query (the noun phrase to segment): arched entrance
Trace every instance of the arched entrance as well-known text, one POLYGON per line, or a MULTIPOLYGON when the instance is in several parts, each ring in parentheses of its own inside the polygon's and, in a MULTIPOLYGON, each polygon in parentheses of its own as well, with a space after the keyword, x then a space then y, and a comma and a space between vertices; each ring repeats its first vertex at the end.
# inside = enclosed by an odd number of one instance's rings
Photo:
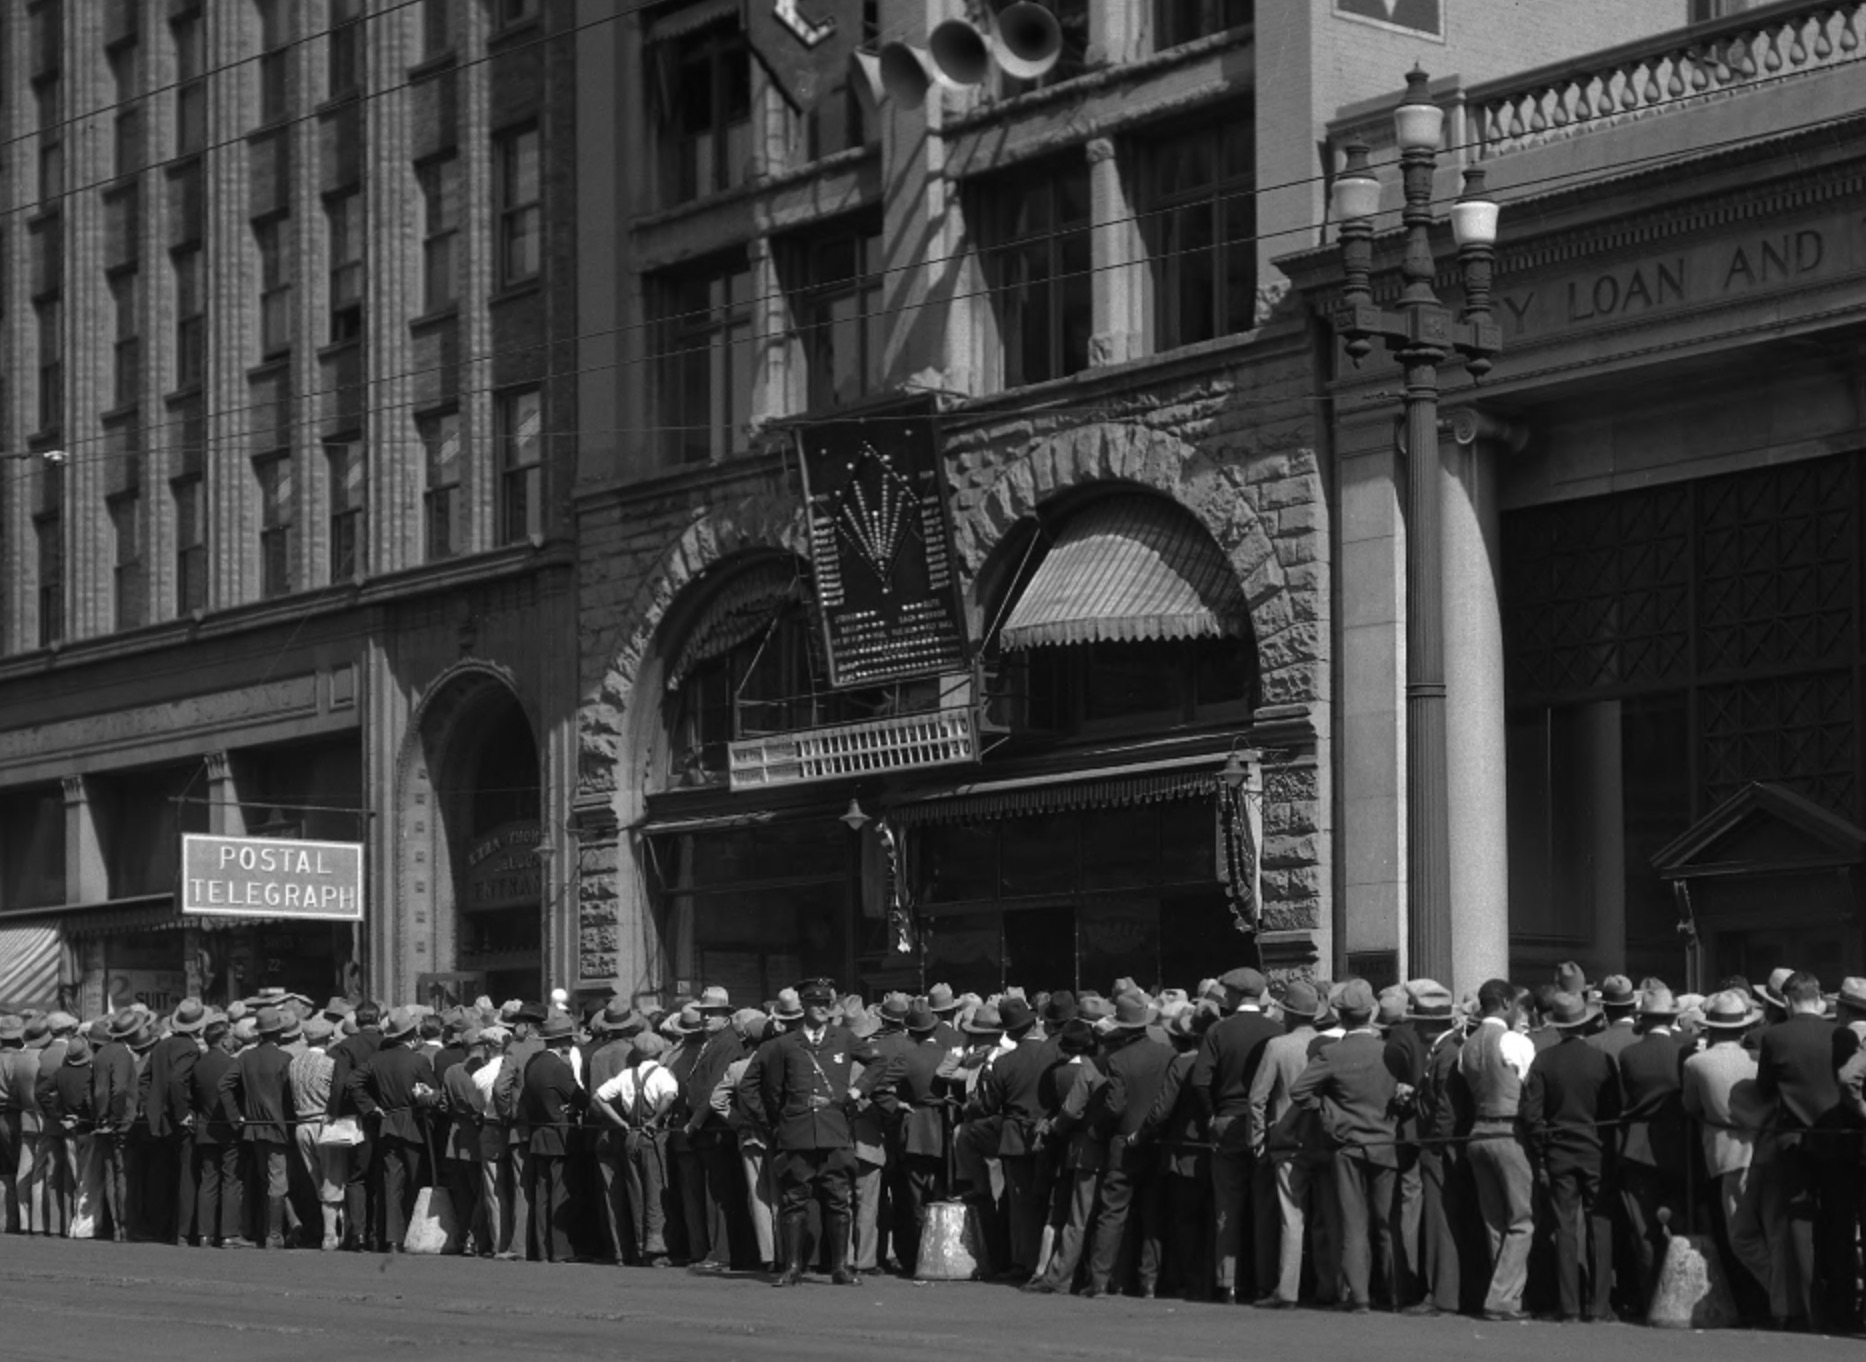
POLYGON ((416 993, 422 1002, 449 1004, 485 993, 498 1000, 543 996, 545 924, 543 896, 540 756, 533 724, 507 677, 478 663, 460 669, 435 687, 419 711, 405 758, 401 874, 402 906, 396 930, 397 975, 413 974, 416 993))

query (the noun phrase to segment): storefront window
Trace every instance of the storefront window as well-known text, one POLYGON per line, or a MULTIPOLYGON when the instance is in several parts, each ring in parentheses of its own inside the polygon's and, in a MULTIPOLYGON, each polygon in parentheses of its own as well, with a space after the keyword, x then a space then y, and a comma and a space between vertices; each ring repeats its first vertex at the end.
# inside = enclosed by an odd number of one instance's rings
POLYGON ((1003 662, 1002 689, 1027 696, 1025 729, 1059 734, 1108 732, 1147 726, 1178 726, 1249 719, 1257 691, 1256 651, 1248 639, 1226 637, 1185 641, 1083 644, 1065 647, 1045 647, 1008 655, 1003 662))
POLYGON ((9 792, 0 798, 0 910, 57 905, 65 899, 65 806, 61 790, 54 788, 9 792))

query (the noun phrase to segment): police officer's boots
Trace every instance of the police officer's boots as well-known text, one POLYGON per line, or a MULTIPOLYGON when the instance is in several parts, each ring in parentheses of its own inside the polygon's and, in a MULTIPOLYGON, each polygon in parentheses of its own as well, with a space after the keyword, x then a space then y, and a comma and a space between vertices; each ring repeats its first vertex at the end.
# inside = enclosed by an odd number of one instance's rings
POLYGON ((778 1225, 779 1270, 771 1285, 778 1287, 794 1286, 800 1283, 802 1278, 802 1267, 804 1224, 800 1219, 781 1218, 778 1225))
POLYGON ((859 1274, 847 1264, 850 1236, 850 1219, 846 1216, 824 1218, 828 1265, 832 1284, 839 1285, 859 1285, 859 1274))

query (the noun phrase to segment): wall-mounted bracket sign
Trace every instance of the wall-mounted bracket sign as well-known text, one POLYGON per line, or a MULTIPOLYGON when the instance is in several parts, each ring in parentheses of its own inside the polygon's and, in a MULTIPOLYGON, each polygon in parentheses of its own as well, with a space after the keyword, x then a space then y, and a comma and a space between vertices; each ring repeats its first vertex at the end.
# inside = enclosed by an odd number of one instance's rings
POLYGON ((846 688, 965 670, 966 658, 963 605, 954 565, 946 493, 930 397, 922 408, 870 418, 828 422, 800 430, 798 438, 809 519, 816 600, 827 651, 831 686, 846 688))
POLYGON ((364 856, 362 843, 319 842, 284 839, 187 834, 183 835, 179 900, 183 914, 360 921, 363 917, 364 856))

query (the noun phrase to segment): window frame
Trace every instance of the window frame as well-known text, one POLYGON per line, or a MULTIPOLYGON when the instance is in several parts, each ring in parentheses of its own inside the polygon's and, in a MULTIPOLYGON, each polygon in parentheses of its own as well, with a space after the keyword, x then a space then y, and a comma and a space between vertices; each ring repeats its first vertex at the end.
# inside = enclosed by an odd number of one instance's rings
POLYGON ((199 8, 171 17, 169 24, 170 37, 174 47, 177 74, 175 82, 176 114, 175 151, 177 156, 188 156, 203 152, 206 144, 206 98, 205 21, 199 8))
POLYGON ((362 55, 365 49, 363 24, 365 16, 362 0, 328 0, 326 47, 326 98, 333 101, 354 97, 359 93, 362 82, 362 55))
POLYGON ((293 289, 295 278, 295 259, 289 239, 291 219, 282 213, 253 221, 252 232, 259 263, 259 337, 262 362, 290 354, 296 328, 293 289))
POLYGON ((498 518, 500 543, 506 545, 541 540, 545 533, 545 501, 546 473, 543 388, 533 385, 494 393, 493 412, 495 447, 498 452, 499 499, 498 518), (520 432, 523 419, 516 414, 526 401, 534 402, 537 428, 528 442, 520 432), (515 458, 529 447, 530 458, 515 458))
POLYGON ((1153 0, 1152 32, 1154 36, 1153 51, 1161 52, 1209 37, 1254 25, 1254 0, 1153 0))
POLYGON ((37 364, 37 430, 42 433, 58 431, 62 426, 65 391, 64 378, 64 312, 61 294, 54 292, 35 299, 33 306, 35 317, 35 356, 37 364))
POLYGON ((296 501, 296 473, 291 452, 287 447, 254 456, 251 461, 257 486, 259 506, 260 597, 269 600, 292 594, 295 588, 293 553, 296 501))
POLYGON ((140 485, 111 495, 105 500, 113 539, 112 577, 114 626, 117 631, 139 628, 148 622, 147 576, 144 562, 146 549, 140 485), (129 553, 125 551, 125 527, 129 530, 129 553))
POLYGON ((335 345, 361 339, 364 327, 366 205, 362 189, 354 187, 324 197, 328 250, 327 298, 329 306, 327 343, 335 345))
POLYGON ((112 410, 136 405, 141 400, 142 366, 139 300, 140 275, 134 267, 113 272, 106 277, 113 309, 114 330, 112 356, 113 394, 112 410))
POLYGON ((33 82, 37 152, 36 158, 38 202, 43 205, 54 205, 62 199, 65 189, 63 105, 62 77, 55 73, 33 82))
POLYGON ((460 411, 451 408, 425 413, 417 417, 416 426, 423 453, 424 480, 422 497, 424 520, 424 562, 440 562, 461 556, 466 550, 464 526, 463 466, 466 458, 464 425, 460 411), (453 452, 451 458, 438 457, 447 447, 447 431, 452 433, 453 452), (452 476, 442 481, 436 474, 448 470, 452 476))
POLYGON ((744 450, 745 436, 733 419, 741 364, 734 351, 744 345, 742 402, 748 420, 755 391, 755 357, 753 353, 753 276, 748 258, 730 251, 649 276, 656 361, 652 369, 653 407, 661 430, 662 462, 670 468, 720 462, 744 450), (697 365, 704 356, 708 371, 703 411, 688 412, 682 370, 687 364, 697 365), (679 292, 697 286, 708 289, 708 306, 703 310, 686 305, 679 292), (700 442, 693 435, 704 427, 705 458, 693 454, 700 442), (743 297, 735 299, 732 284, 742 280, 743 297))
POLYGON ((462 167, 457 153, 450 151, 420 161, 414 168, 423 213, 422 234, 422 316, 436 315, 457 308, 459 301, 459 272, 458 249, 460 237, 462 167), (444 280, 445 290, 437 289, 437 280, 444 280))
POLYGON ((508 288, 535 280, 543 274, 543 203, 544 145, 539 125, 532 123, 501 131, 494 139, 495 262, 498 288, 508 288), (528 144, 531 152, 530 198, 515 197, 515 183, 522 193, 526 177, 523 168, 524 151, 528 144), (514 255, 530 242, 530 260, 515 263, 514 255))
POLYGON ((657 130, 659 198, 661 206, 670 207, 734 188, 752 179, 753 137, 752 53, 747 33, 736 24, 721 22, 650 44, 650 125, 657 130), (702 83, 692 70, 705 65, 703 88, 709 93, 705 126, 687 127, 684 115, 689 111, 677 92, 702 83), (743 115, 737 117, 736 92, 742 87, 746 96, 743 115), (736 139, 742 139, 744 155, 733 154, 736 139))
POLYGON ((290 59, 292 47, 294 0, 255 0, 258 19, 259 43, 256 66, 258 83, 256 121, 259 126, 269 126, 284 121, 290 113, 290 59))
POLYGON ((204 474, 197 468, 170 478, 170 490, 174 511, 176 566, 175 591, 176 612, 178 616, 205 610, 208 602, 208 527, 204 474))
POLYGON ((1093 216, 1088 162, 1080 154, 1050 158, 978 178, 969 188, 980 222, 978 253, 996 325, 1000 387, 1010 389, 1067 377, 1088 369, 1095 324, 1092 249, 1093 216), (1041 312, 1043 365, 1032 367, 1027 318, 1032 311, 1041 312), (1038 191, 1047 196, 1039 222, 1027 229, 1019 221, 1038 191), (1071 353, 1070 322, 1079 313, 1085 321, 1078 353, 1071 353), (1071 193, 1079 198, 1080 217, 1068 217, 1071 193), (1041 272, 1028 274, 1029 262, 1042 256, 1041 272))
POLYGON ((1149 352, 1156 354, 1249 331, 1256 325, 1256 249, 1254 124, 1251 119, 1208 118, 1196 125, 1182 126, 1136 143, 1133 149, 1143 170, 1141 221, 1147 256, 1148 306, 1146 310, 1149 352), (1202 147, 1209 158, 1213 178, 1192 188, 1164 189, 1159 183, 1175 163, 1172 148, 1202 147), (1209 334, 1199 334, 1186 318, 1186 277, 1194 257, 1203 255, 1211 284, 1204 302, 1209 312, 1209 334), (1205 243, 1190 252, 1177 247, 1186 215, 1210 215, 1201 228, 1205 243), (1227 302, 1234 280, 1229 268, 1241 260, 1245 270, 1242 304, 1249 314, 1241 319, 1229 315, 1227 302), (1242 155, 1246 163, 1241 170, 1229 157, 1242 155), (1241 236, 1235 230, 1240 217, 1244 225, 1241 236))
POLYGON ((364 575, 366 568, 367 457, 364 442, 360 435, 324 440, 329 530, 327 549, 327 576, 332 584, 354 580, 364 575))
POLYGON ((881 389, 885 378, 886 320, 883 309, 884 258, 881 221, 866 215, 820 224, 790 246, 799 284, 791 290, 793 336, 804 361, 808 410, 828 410, 848 406, 881 389), (850 328, 856 341, 859 390, 844 396, 834 386, 838 338, 850 328), (823 279, 823 256, 852 242, 855 273, 823 279), (834 316, 836 305, 853 299, 856 308, 852 319, 834 316))

